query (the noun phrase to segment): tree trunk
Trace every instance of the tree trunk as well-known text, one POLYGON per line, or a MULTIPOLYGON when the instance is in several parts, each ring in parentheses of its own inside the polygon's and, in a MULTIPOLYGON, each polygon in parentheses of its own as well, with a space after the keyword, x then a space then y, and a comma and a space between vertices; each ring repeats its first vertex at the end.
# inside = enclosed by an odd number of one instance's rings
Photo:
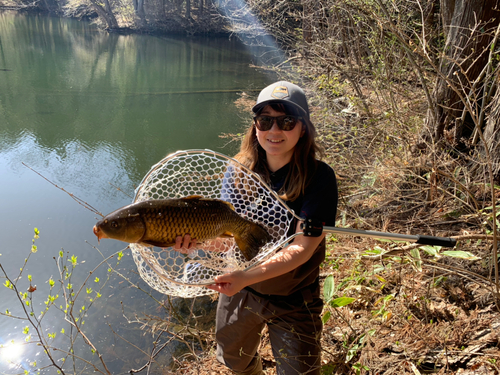
MULTIPOLYGON (((492 164, 492 168, 493 176, 496 181, 500 181, 500 90, 497 89, 496 93, 491 103, 491 107, 484 132, 484 137, 486 145, 488 149, 492 164)), ((499 82, 500 78, 500 73, 497 73, 497 77, 496 81, 499 82)))
POLYGON ((146 25, 146 20, 144 8, 144 4, 145 0, 133 0, 133 4, 135 13, 136 15, 139 19, 139 23, 142 28, 146 25))
POLYGON ((305 0, 304 2, 303 0, 303 13, 302 22, 303 38, 306 43, 311 43, 312 41, 313 30, 311 15, 314 9, 311 4, 309 0, 305 0))
POLYGON ((111 7, 108 0, 104 0, 104 8, 95 0, 90 0, 91 3, 100 18, 104 19, 109 29, 117 29, 118 27, 118 23, 111 9, 111 7))
POLYGON ((191 19, 191 0, 186 0, 186 9, 185 16, 187 20, 191 19))
POLYGON ((445 53, 440 62, 439 68, 440 76, 433 92, 434 108, 429 109, 427 114, 426 127, 430 138, 435 141, 441 140, 444 136, 458 147, 463 147, 466 139, 471 138, 478 120, 478 106, 481 105, 484 85, 483 78, 479 76, 488 61, 489 53, 489 46, 493 38, 494 31, 499 23, 500 15, 497 7, 499 0, 441 0, 441 13, 446 35, 445 53), (466 108, 464 97, 468 97, 474 108, 466 108), (480 82, 474 82, 479 78, 480 82))

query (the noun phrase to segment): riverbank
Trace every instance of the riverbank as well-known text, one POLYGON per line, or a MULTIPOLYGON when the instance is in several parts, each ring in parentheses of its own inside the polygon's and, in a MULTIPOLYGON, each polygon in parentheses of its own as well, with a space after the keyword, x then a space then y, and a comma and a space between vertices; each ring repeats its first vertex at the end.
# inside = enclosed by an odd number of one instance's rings
POLYGON ((200 36, 229 37, 232 33, 218 13, 213 11, 194 12, 188 16, 182 15, 174 11, 166 12, 160 17, 152 17, 151 19, 138 21, 136 17, 129 15, 120 18, 120 22, 105 22, 105 17, 99 17, 99 12, 91 8, 86 8, 80 5, 74 8, 71 7, 69 2, 62 6, 55 6, 50 7, 46 6, 42 3, 25 5, 18 5, 15 1, 5 0, 0 3, 0 11, 16 11, 31 14, 41 14, 78 20, 89 21, 96 24, 101 30, 122 35, 129 35, 133 34, 157 36, 175 36, 179 35, 186 36, 200 36))

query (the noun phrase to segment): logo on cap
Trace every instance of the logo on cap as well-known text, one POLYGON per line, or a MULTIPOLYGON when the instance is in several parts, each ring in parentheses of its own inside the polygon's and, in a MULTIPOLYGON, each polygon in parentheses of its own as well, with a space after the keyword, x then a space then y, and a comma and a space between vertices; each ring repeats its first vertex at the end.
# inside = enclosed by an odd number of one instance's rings
POLYGON ((277 86, 273 91, 271 95, 273 97, 277 99, 283 99, 289 96, 288 88, 285 86, 277 86))

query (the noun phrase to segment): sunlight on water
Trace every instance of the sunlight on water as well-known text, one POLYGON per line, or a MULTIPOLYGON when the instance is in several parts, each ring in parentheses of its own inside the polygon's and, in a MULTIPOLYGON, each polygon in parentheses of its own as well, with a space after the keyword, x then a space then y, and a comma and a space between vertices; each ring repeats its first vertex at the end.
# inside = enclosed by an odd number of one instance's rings
POLYGON ((224 0, 218 2, 218 7, 227 17, 226 19, 231 22, 236 34, 244 41, 246 46, 251 53, 256 56, 260 65, 277 65, 285 60, 286 55, 278 46, 275 40, 271 37, 257 17, 253 14, 244 0, 224 0))
POLYGON ((24 352, 25 345, 17 342, 10 342, 6 344, 0 345, 0 359, 3 363, 7 363, 10 368, 18 368, 20 360, 24 352))

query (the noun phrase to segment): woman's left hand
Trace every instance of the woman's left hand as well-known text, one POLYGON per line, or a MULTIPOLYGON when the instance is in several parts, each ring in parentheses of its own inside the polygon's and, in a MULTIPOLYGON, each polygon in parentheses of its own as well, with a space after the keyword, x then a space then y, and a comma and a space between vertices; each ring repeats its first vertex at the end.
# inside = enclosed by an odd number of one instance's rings
MULTIPOLYGON (((300 235, 294 239, 291 244, 276 253, 271 257, 257 266, 247 271, 241 270, 218 276, 214 278, 214 284, 206 286, 210 289, 227 295, 228 296, 233 296, 245 287, 251 285, 282 275, 295 269, 309 260, 315 250, 324 238, 325 233, 318 237, 307 237, 300 235)), ((297 225, 297 231, 300 230, 300 222, 297 225)))
POLYGON ((206 286, 207 288, 224 294, 228 296, 233 296, 247 286, 246 283, 246 276, 244 271, 237 271, 230 273, 221 275, 214 278, 215 284, 210 285, 206 286))

